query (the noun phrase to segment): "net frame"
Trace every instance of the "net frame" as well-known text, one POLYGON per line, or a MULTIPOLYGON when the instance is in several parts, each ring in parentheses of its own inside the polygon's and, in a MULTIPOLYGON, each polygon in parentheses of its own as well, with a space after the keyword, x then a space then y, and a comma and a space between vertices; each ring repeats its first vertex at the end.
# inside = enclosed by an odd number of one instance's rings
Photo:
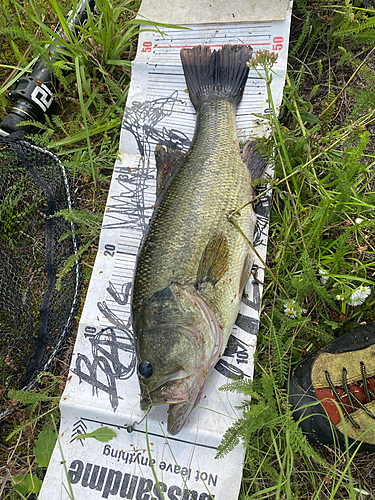
MULTIPOLYGON (((81 281, 81 266, 79 256, 79 243, 75 224, 61 217, 50 217, 63 208, 70 210, 75 206, 74 194, 66 168, 59 158, 49 150, 25 139, 22 131, 10 134, 0 131, 0 152, 3 157, 0 161, 0 184, 4 187, 4 177, 9 174, 12 179, 18 176, 25 181, 26 187, 34 186, 37 200, 35 209, 40 220, 38 230, 44 227, 44 260, 38 272, 43 276, 43 290, 29 290, 24 287, 25 275, 18 279, 8 278, 0 305, 0 313, 4 312, 7 295, 18 297, 18 308, 14 309, 15 319, 22 325, 19 312, 26 303, 28 328, 23 328, 27 333, 27 339, 17 338, 16 331, 12 326, 12 320, 6 325, 5 314, 1 314, 0 329, 13 335, 20 342, 26 346, 33 343, 33 355, 27 359, 19 354, 16 356, 13 351, 21 350, 19 345, 9 346, 0 343, 0 358, 3 362, 3 368, 10 365, 13 371, 21 370, 22 375, 5 377, 5 388, 31 390, 37 385, 39 374, 50 370, 53 362, 71 332, 80 301, 81 281), (57 274, 63 267, 66 260, 73 255, 77 256, 72 267, 62 278, 60 291, 56 289, 57 274), (9 158, 9 164, 4 164, 5 158, 9 158), (8 360, 13 356, 14 362, 8 360), (32 334, 30 327, 32 322, 32 334)), ((16 261, 21 259, 24 265, 26 259, 18 254, 4 239, 5 225, 1 219, 0 211, 0 220, 3 224, 0 228, 0 264, 6 262, 4 255, 9 257, 9 265, 17 269, 16 261)), ((9 413, 13 405, 6 401, 0 407, 0 423, 9 413)), ((23 205, 29 207, 34 205, 33 198, 28 195, 23 205)), ((3 189, 0 201, 0 208, 6 196, 3 189)), ((4 282, 4 264, 1 276, 4 282)), ((33 260, 30 251, 29 260, 33 260)))

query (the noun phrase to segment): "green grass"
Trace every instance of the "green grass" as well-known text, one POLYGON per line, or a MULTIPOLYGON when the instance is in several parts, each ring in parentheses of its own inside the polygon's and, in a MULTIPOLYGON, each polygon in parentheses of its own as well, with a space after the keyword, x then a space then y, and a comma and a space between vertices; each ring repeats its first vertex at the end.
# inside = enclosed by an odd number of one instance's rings
MULTIPOLYGON (((262 140, 261 148, 275 159, 275 177, 273 181, 273 206, 271 214, 267 266, 271 272, 266 273, 254 382, 250 384, 235 383, 231 389, 252 395, 252 404, 243 403, 243 416, 226 435, 222 444, 224 451, 234 446, 240 438, 247 446, 247 451, 241 499, 260 498, 364 498, 375 494, 371 481, 356 464, 374 460, 371 455, 357 455, 355 446, 345 452, 310 446, 293 421, 284 387, 290 370, 302 357, 363 322, 374 322, 374 272, 375 162, 372 126, 375 118, 373 103, 374 75, 370 69, 374 35, 369 27, 374 24, 363 11, 346 4, 296 2, 295 12, 299 22, 292 27, 288 73, 280 119, 276 118, 271 94, 269 94, 272 137, 262 140), (371 287, 372 293, 362 305, 351 306, 351 294, 362 285, 371 287), (295 317, 285 317, 285 305, 292 308, 295 317)), ((267 81, 272 77, 272 63, 267 54, 258 55, 253 67, 264 66, 267 81)))
MULTIPOLYGON (((375 73, 371 50, 375 43, 375 18, 365 9, 347 2, 295 0, 291 34, 288 73, 279 120, 272 109, 272 136, 261 140, 261 149, 275 160, 275 175, 272 181, 273 205, 271 214, 268 253, 254 381, 250 383, 236 382, 226 388, 252 396, 251 403, 243 402, 243 416, 225 435, 219 454, 227 453, 240 439, 246 444, 246 458, 240 498, 310 499, 363 498, 375 496, 375 488, 368 475, 374 457, 357 453, 355 448, 345 452, 315 447, 309 444, 292 418, 284 387, 291 367, 309 353, 363 322, 375 321, 374 273, 375 269, 375 134, 375 73), (350 295, 362 285, 372 287, 372 293, 362 305, 352 307, 350 295), (288 304, 295 312, 295 317, 287 317, 284 313, 288 304)), ((130 81, 130 60, 134 57, 139 26, 133 19, 140 2, 99 0, 97 15, 91 17, 77 38, 73 38, 63 51, 65 60, 54 64, 61 81, 55 113, 46 125, 39 124, 39 141, 53 149, 69 168, 77 192, 78 210, 70 215, 80 226, 86 284, 91 270, 112 170, 118 150, 119 130, 130 81)), ((0 81, 5 82, 0 91, 0 115, 5 115, 7 107, 5 92, 16 78, 28 71, 34 58, 46 55, 45 42, 52 34, 58 16, 62 22, 71 2, 4 0, 0 7, 0 34, 1 38, 0 81), (10 68, 18 66, 9 79, 10 68)), ((7 427, 11 438, 3 446, 16 450, 31 463, 28 474, 41 473, 33 460, 33 440, 43 427, 46 418, 39 417, 56 409, 56 390, 34 400, 7 427)), ((272 63, 264 53, 257 62, 267 66, 266 79, 272 78, 272 63)), ((8 495, 14 499, 21 496, 8 489, 8 495)), ((23 467, 14 459, 13 468, 23 467)), ((10 456, 3 452, 4 463, 10 456)))

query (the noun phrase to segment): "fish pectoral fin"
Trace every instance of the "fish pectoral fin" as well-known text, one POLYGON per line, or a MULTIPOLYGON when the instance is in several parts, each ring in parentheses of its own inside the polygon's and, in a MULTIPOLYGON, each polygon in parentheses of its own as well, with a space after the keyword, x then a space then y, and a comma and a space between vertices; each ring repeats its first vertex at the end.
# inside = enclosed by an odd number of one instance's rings
POLYGON ((229 262, 229 248, 227 240, 225 236, 221 234, 219 234, 212 237, 206 246, 201 258, 198 269, 197 278, 197 287, 199 290, 201 286, 206 283, 210 283, 214 286, 223 276, 227 270, 229 262))
POLYGON ((156 188, 156 193, 157 197, 164 192, 169 185, 173 177, 175 172, 179 167, 182 163, 185 157, 184 153, 180 150, 168 148, 166 149, 160 144, 158 144, 155 149, 155 158, 157 171, 156 188))

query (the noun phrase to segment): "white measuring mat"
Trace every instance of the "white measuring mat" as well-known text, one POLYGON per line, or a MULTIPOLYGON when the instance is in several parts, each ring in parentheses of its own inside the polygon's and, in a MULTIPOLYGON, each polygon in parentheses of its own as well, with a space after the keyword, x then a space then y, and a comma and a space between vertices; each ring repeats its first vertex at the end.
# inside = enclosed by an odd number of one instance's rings
MULTIPOLYGON (((156 195, 154 149, 157 144, 167 145, 171 143, 187 153, 193 137, 196 115, 187 93, 179 54, 182 47, 204 44, 219 48, 225 44, 250 44, 255 50, 266 49, 279 52, 272 84, 273 98, 278 108, 281 102, 286 70, 291 8, 289 3, 282 21, 267 21, 189 25, 189 30, 164 28, 160 31, 143 31, 139 38, 137 57, 133 64, 132 80, 122 126, 119 158, 115 164, 101 234, 98 252, 80 324, 71 364, 71 370, 61 402, 61 421, 59 438, 39 496, 40 500, 68 499, 69 486, 64 464, 68 472, 75 500, 103 498, 145 500, 159 499, 182 500, 234 500, 238 498, 241 482, 244 450, 241 444, 221 459, 216 459, 217 448, 225 432, 241 415, 235 407, 241 402, 241 395, 218 390, 233 376, 252 377, 264 268, 257 258, 243 298, 237 322, 224 354, 207 380, 200 404, 192 413, 179 434, 170 437, 166 432, 167 406, 154 406, 145 420, 139 404, 139 388, 129 315, 132 278, 141 237, 152 213, 156 195), (76 439, 77 435, 91 432, 103 426, 113 430, 118 435, 107 443, 91 437, 76 439)), ((236 114, 238 134, 241 141, 268 134, 267 122, 253 115, 263 115, 268 112, 265 82, 251 69, 244 94, 236 114)), ((266 259, 270 196, 267 192, 256 206, 258 221, 254 242, 260 255, 266 259)))

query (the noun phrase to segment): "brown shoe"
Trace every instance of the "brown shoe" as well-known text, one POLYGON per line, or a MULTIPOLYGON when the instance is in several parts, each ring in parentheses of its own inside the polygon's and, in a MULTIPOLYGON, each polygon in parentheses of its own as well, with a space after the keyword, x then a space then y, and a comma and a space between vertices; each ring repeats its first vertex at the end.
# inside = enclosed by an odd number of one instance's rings
POLYGON ((355 446, 361 442, 360 451, 375 451, 375 322, 351 331, 330 343, 315 353, 305 358, 293 371, 289 381, 289 401, 292 406, 294 418, 299 421, 299 425, 310 440, 317 443, 331 446, 335 443, 339 444, 342 449, 346 449, 345 440, 345 432, 348 437, 348 445, 357 442, 355 446))

